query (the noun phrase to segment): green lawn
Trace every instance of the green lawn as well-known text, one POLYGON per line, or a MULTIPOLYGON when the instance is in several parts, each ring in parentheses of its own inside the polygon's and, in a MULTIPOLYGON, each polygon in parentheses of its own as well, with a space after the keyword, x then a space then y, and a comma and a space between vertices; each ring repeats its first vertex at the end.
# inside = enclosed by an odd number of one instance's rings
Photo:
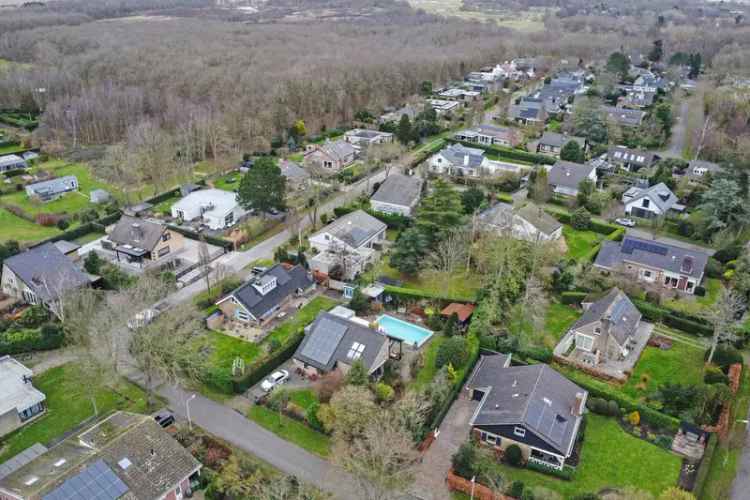
POLYGON ((664 300, 663 305, 669 308, 692 314, 698 314, 714 304, 718 298, 723 286, 720 280, 715 278, 708 278, 704 280, 704 285, 706 292, 705 296, 701 297, 697 295, 682 297, 678 300, 674 299, 664 300))
POLYGON ((336 306, 338 302, 330 298, 323 296, 317 296, 300 310, 291 318, 275 328, 271 332, 264 341, 264 343, 270 342, 272 339, 276 339, 282 344, 295 332, 303 328, 314 320, 320 312, 329 310, 336 306))
POLYGON ((296 390, 290 391, 290 396, 289 401, 302 408, 306 410, 314 403, 319 403, 318 399, 314 391, 310 389, 300 389, 296 390))
POLYGON ((499 463, 497 465, 507 483, 517 480, 523 481, 526 486, 543 486, 558 492, 567 499, 579 494, 597 492, 605 488, 633 486, 657 495, 669 487, 676 485, 682 461, 678 456, 645 441, 630 435, 623 431, 614 419, 588 413, 581 459, 573 481, 567 481, 531 470, 515 468, 499 463))
POLYGON ((545 319, 545 333, 549 335, 555 344, 559 341, 572 325, 581 315, 582 313, 571 306, 558 303, 551 303, 548 307, 545 319))
POLYGON ((229 191, 236 191, 239 187, 240 181, 242 177, 242 174, 238 172, 232 172, 216 179, 213 181, 215 188, 224 190, 229 191))
POLYGON ((701 384, 703 379, 704 351, 682 342, 675 341, 670 350, 662 350, 658 348, 647 346, 643 352, 632 374, 621 390, 634 399, 640 399, 651 394, 664 384, 677 382, 688 385, 701 384))
MULTIPOLYGON (((22 451, 37 442, 45 444, 71 430, 87 418, 93 415, 93 409, 84 384, 76 376, 76 366, 71 363, 49 370, 34 378, 34 386, 46 395, 48 408, 47 413, 38 420, 22 428, 3 439, 3 446, 0 450, 0 463, 22 451)), ((139 412, 146 412, 146 397, 144 392, 133 384, 120 380, 115 387, 97 390, 96 401, 100 415, 116 409, 139 412)))
POLYGON ((61 233, 61 231, 55 227, 45 227, 28 221, 14 215, 4 209, 0 209, 0 242, 8 240, 15 240, 22 243, 38 241, 61 233))
POLYGON ((329 437, 312 429, 303 423, 273 411, 264 406, 258 405, 253 405, 247 415, 248 418, 282 438, 295 444, 308 451, 325 458, 329 455, 331 444, 329 437))
POLYGON ((574 229, 566 224, 563 228, 563 233, 568 249, 566 257, 577 260, 581 258, 590 251, 593 247, 604 239, 603 235, 588 230, 584 231, 574 229))
POLYGON ((115 190, 111 186, 93 179, 89 167, 83 164, 68 164, 60 160, 52 160, 39 165, 34 170, 47 170, 52 171, 58 176, 75 175, 79 184, 79 190, 67 193, 59 199, 44 203, 31 201, 23 190, 9 195, 3 196, 0 201, 19 206, 31 214, 35 215, 39 213, 63 213, 74 214, 90 206, 89 195, 92 190, 100 188, 116 194, 115 190))
POLYGON ((106 235, 106 233, 95 232, 91 232, 84 235, 80 237, 73 240, 80 245, 85 245, 83 244, 89 243, 106 235))
POLYGON ((447 278, 436 273, 423 272, 416 276, 409 276, 403 275, 396 269, 389 265, 388 257, 384 256, 368 275, 369 279, 373 280, 380 276, 386 276, 392 279, 400 280, 403 288, 422 290, 431 295, 447 297, 453 297, 467 301, 474 301, 477 293, 482 285, 481 276, 471 273, 460 271, 447 278))
POLYGON ((0 155, 3 155, 16 153, 21 151, 25 151, 26 148, 25 148, 19 144, 15 144, 17 145, 9 145, 1 147, 0 148, 0 155))
POLYGON ((171 208, 174 203, 180 199, 180 196, 174 196, 159 203, 155 205, 152 209, 154 213, 158 214, 171 215, 171 208))

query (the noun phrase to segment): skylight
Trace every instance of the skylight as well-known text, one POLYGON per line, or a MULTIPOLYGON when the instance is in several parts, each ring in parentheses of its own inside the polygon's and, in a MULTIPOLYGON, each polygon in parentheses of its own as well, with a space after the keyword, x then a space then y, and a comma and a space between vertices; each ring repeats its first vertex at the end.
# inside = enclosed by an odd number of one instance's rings
POLYGON ((347 358, 355 360, 360 358, 365 348, 365 345, 357 342, 354 342, 347 355, 347 358))

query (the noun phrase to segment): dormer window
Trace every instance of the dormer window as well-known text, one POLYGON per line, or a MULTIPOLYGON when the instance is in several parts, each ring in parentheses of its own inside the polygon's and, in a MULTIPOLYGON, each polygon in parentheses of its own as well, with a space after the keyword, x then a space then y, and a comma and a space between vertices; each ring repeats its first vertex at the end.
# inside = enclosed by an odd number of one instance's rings
POLYGON ((515 427, 514 428, 514 435, 522 438, 525 437, 526 429, 522 427, 517 426, 515 427))

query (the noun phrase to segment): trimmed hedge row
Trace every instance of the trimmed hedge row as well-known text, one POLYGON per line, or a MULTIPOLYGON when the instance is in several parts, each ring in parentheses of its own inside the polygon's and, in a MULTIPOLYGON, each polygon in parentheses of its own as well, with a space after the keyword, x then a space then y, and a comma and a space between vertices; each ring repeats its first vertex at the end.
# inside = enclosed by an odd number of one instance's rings
POLYGON ((455 302, 474 302, 477 296, 447 295, 449 294, 434 293, 419 289, 415 289, 385 285, 385 292, 402 298, 413 299, 434 299, 455 302))
MULTIPOLYGON (((399 214, 392 214, 376 211, 369 207, 362 210, 386 224, 388 228, 401 230, 411 225, 411 221, 409 218, 399 214)), ((346 206, 338 207, 333 209, 333 213, 337 218, 355 211, 359 209, 358 207, 346 206)))
POLYGON ((53 243, 57 241, 71 241, 90 233, 95 232, 100 232, 103 234, 106 226, 115 223, 120 219, 121 214, 119 211, 101 218, 95 221, 89 222, 76 227, 59 234, 37 242, 34 246, 38 246, 47 243, 53 243))
MULTIPOLYGON (((204 240, 209 244, 222 247, 226 250, 232 250, 233 246, 233 243, 227 240, 207 235, 205 235, 204 240)), ((169 229, 174 231, 188 238, 196 240, 200 240, 200 235, 192 231, 173 225, 168 225, 169 229)))
POLYGON ((555 164, 558 159, 540 154, 531 153, 521 150, 496 146, 489 146, 448 138, 447 141, 462 144, 468 147, 482 149, 487 152, 509 160, 515 160, 534 164, 551 165, 555 164))
POLYGON ((254 385, 262 380, 268 375, 274 371, 294 354, 304 338, 304 329, 299 329, 301 330, 288 340, 285 346, 281 349, 252 362, 247 368, 246 373, 242 376, 232 378, 232 387, 235 393, 242 394, 254 385))
MULTIPOLYGON (((624 228, 607 222, 601 219, 591 217, 589 228, 592 231, 606 236, 610 236, 615 232, 620 231, 621 235, 625 233, 624 228)), ((548 206, 544 208, 547 213, 557 219, 560 223, 567 224, 571 224, 572 215, 568 210, 553 208, 548 206)))
POLYGON ((511 195, 507 193, 498 193, 497 195, 497 199, 501 202, 512 204, 513 203, 513 199, 511 195))
POLYGON ((702 495, 706 480, 715 452, 718 441, 717 435, 712 432, 709 436, 702 460, 697 471, 695 480, 692 492, 695 498, 702 498, 702 495))
POLYGON ((631 297, 631 300, 641 313, 648 321, 664 323, 666 325, 694 335, 709 336, 713 335, 713 329, 704 319, 679 311, 658 306, 643 300, 631 297))
POLYGON ((43 328, 30 330, 7 331, 0 333, 0 355, 13 355, 35 351, 53 350, 61 347, 64 341, 64 335, 61 329, 55 325, 45 325, 43 328))
POLYGON ((638 410, 642 420, 658 428, 665 429, 676 432, 680 423, 679 419, 670 416, 660 412, 654 408, 635 402, 625 395, 614 389, 609 387, 606 382, 599 382, 603 385, 598 384, 574 369, 563 371, 563 375, 584 388, 589 391, 589 397, 601 398, 607 400, 614 400, 627 414, 638 410))
POLYGON ((568 291, 561 293, 561 303, 568 305, 580 305, 585 298, 589 294, 586 292, 568 291))
POLYGON ((546 466, 540 464, 536 462, 528 461, 525 468, 532 470, 557 477, 561 479, 569 481, 573 479, 575 474, 575 469, 567 465, 561 470, 546 466))

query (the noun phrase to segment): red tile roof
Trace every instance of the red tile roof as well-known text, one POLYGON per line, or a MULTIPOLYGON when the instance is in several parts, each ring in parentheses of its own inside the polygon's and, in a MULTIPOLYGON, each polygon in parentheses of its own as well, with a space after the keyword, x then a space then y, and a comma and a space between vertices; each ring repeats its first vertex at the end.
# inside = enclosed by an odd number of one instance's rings
POLYGON ((458 315, 459 321, 464 322, 471 316, 475 308, 474 304, 469 304, 451 303, 441 311, 441 315, 449 317, 454 313, 458 315))

